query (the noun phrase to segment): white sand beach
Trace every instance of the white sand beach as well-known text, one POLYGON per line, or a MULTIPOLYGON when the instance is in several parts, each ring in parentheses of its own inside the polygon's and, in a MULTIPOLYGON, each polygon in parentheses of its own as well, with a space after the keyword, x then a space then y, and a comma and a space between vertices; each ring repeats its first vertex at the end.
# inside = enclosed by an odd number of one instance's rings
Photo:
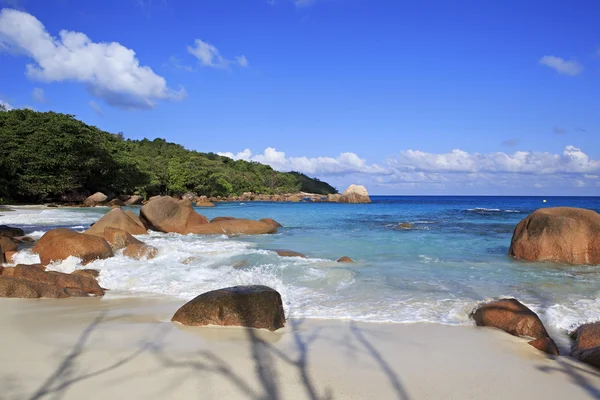
POLYGON ((38 300, 0 299, 0 325, 3 339, 0 343, 0 398, 7 400, 26 399, 191 399, 508 399, 591 399, 600 397, 600 372, 566 357, 550 358, 528 345, 526 341, 492 329, 424 323, 410 324, 367 323, 333 320, 288 320, 286 328, 273 333, 261 330, 216 327, 188 328, 169 322, 170 317, 183 302, 157 297, 151 298, 38 300))

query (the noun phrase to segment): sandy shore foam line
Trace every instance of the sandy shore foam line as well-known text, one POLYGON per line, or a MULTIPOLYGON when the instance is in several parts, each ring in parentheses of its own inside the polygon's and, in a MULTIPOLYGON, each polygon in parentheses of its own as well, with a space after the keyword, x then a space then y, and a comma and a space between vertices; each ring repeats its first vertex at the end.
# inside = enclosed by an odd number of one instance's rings
POLYGON ((3 399, 39 399, 50 398, 73 399, 141 398, 150 399, 404 399, 505 399, 510 398, 587 399, 598 398, 600 391, 600 374, 596 370, 565 357, 549 358, 519 339, 493 329, 420 323, 408 324, 361 323, 330 320, 290 320, 285 328, 274 333, 240 328, 189 328, 171 323, 168 319, 183 302, 157 297, 140 299, 87 299, 39 300, 0 299, 0 385, 3 399))

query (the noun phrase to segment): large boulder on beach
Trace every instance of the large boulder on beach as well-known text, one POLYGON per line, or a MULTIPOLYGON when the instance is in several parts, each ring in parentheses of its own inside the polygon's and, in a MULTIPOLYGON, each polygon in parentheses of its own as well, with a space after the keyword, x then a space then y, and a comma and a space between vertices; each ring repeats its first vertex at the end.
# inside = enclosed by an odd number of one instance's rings
POLYGON ((600 368, 600 322, 583 324, 570 334, 571 339, 572 339, 571 356, 579 360, 594 366, 600 368))
POLYGON ((548 334, 543 324, 537 315, 530 309, 515 299, 503 299, 484 304, 475 309, 471 315, 475 321, 477 326, 493 327, 504 331, 515 336, 526 337, 535 339, 527 343, 537 349, 551 355, 558 355, 559 351, 555 343, 548 334))
POLYGON ((18 265, 13 268, 5 268, 1 276, 7 276, 12 278, 26 280, 32 282, 53 286, 64 289, 71 289, 85 292, 89 295, 104 296, 104 290, 99 285, 95 278, 79 275, 69 274, 53 271, 46 271, 35 266, 27 265, 18 265))
MULTIPOLYGON (((2 276, 0 276, 0 297, 7 298, 62 298, 71 297, 65 289, 50 285, 28 281, 26 280, 2 276)), ((79 293, 83 296, 83 291, 79 293)))
POLYGON ((219 220, 208 224, 200 225, 189 231, 188 233, 201 234, 214 234, 237 235, 246 235, 269 234, 276 233, 278 229, 271 224, 265 222, 245 219, 232 219, 230 220, 219 220))
POLYGON ((549 261, 573 264, 600 264, 600 215, 594 211, 586 209, 565 207, 555 207, 536 210, 517 225, 514 231, 509 251, 510 255, 518 259, 533 261, 549 261))
POLYGON ((112 228, 121 230, 133 235, 147 234, 147 229, 141 225, 141 223, 136 216, 137 221, 131 217, 131 212, 128 213, 120 209, 116 208, 111 210, 99 219, 94 225, 84 232, 85 234, 103 237, 106 228, 112 228))
POLYGON ((88 197, 84 200, 83 205, 86 206, 91 207, 99 205, 107 201, 108 200, 108 196, 103 193, 99 192, 97 192, 92 195, 88 197))
POLYGON ((0 236, 11 237, 19 237, 24 236, 24 232, 22 229, 5 225, 0 225, 0 236))
POLYGON ((140 218, 142 222, 151 229, 162 232, 171 232, 183 234, 196 233, 196 231, 204 225, 208 225, 209 221, 207 218, 195 212, 190 201, 185 199, 181 200, 177 200, 167 195, 151 200, 141 208, 140 214, 140 218))
POLYGON ((84 264, 88 263, 97 259, 105 259, 113 256, 113 252, 109 244, 104 238, 92 235, 78 233, 69 229, 63 228, 57 228, 49 231, 42 236, 32 249, 33 252, 39 255, 42 264, 48 264, 54 261, 60 261, 72 256, 80 258, 84 264))
POLYGON ((502 299, 484 304, 475 309, 472 316, 475 321, 477 326, 495 327, 515 336, 521 336, 530 337, 536 339, 549 336, 543 324, 537 315, 527 307, 515 299, 502 299))
POLYGON ((214 218, 210 221, 211 223, 216 222, 229 220, 233 220, 237 219, 235 217, 225 216, 219 216, 221 217, 216 217, 214 218))
POLYGON ((217 325, 224 326, 237 326, 268 329, 274 331, 284 326, 285 318, 281 296, 277 291, 266 286, 256 285, 252 286, 237 286, 208 292, 200 295, 184 305, 174 314, 172 321, 191 326, 217 325))
POLYGON ((352 184, 346 190, 340 197, 338 202, 343 203, 370 203, 371 201, 367 190, 364 186, 352 184))

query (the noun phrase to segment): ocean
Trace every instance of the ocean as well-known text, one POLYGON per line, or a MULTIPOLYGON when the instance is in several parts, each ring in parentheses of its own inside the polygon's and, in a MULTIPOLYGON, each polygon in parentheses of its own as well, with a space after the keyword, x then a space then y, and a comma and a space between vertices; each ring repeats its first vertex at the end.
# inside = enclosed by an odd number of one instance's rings
MULTIPOLYGON (((281 293, 288 317, 330 318, 378 322, 433 322, 447 324, 472 324, 468 315, 478 303, 500 297, 515 297, 532 308, 553 331, 564 331, 600 317, 600 266, 576 266, 515 261, 507 255, 512 233, 516 224, 534 210, 543 207, 564 206, 581 207, 600 211, 600 197, 570 197, 372 196, 372 204, 356 205, 328 203, 220 203, 214 208, 196 210, 207 217, 226 216, 256 219, 270 217, 284 225, 277 234, 228 238, 156 233, 139 236, 141 240, 159 249, 159 256, 153 260, 135 261, 120 255, 110 259, 96 261, 84 267, 100 269, 100 284, 110 290, 106 297, 164 295, 188 300, 206 291, 235 285, 262 284, 275 288, 281 293), (287 249, 305 254, 307 258, 284 258, 276 255, 272 249, 287 249), (350 264, 335 262, 341 256, 349 256, 357 262, 350 264), (414 224, 411 230, 398 229, 397 225, 403 222, 414 224)), ((75 209, 20 209, 0 215, 0 223, 20 227, 36 239, 54 227, 67 227, 82 231, 106 212, 106 207, 75 209)), ((51 265, 50 269, 66 272, 82 267, 75 258, 51 265)), ((26 250, 18 254, 18 262, 34 263, 38 257, 26 250)))

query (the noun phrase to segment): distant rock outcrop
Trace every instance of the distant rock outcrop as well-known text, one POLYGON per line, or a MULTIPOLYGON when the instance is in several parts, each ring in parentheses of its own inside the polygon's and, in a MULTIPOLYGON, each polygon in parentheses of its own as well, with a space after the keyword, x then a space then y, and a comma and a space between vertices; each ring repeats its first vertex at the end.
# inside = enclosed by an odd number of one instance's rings
POLYGON ((99 205, 107 201, 108 200, 108 196, 103 193, 99 192, 97 192, 92 195, 86 198, 82 205, 86 206, 91 207, 99 205))
POLYGON ((285 322, 285 317, 281 297, 277 291, 266 286, 256 285, 254 286, 237 286, 208 292, 198 296, 180 308, 174 315, 171 320, 189 326, 203 326, 208 325, 237 326, 266 329, 273 331, 283 327, 285 322))
POLYGON ((518 259, 533 261, 549 261, 573 264, 600 264, 600 214, 587 209, 564 207, 538 209, 516 225, 509 250, 510 255, 518 259))
POLYGON ((352 263, 354 262, 351 258, 347 256, 343 256, 337 260, 337 262, 342 263, 352 263))
POLYGON ((351 184, 346 190, 340 197, 338 202, 343 203, 370 203, 371 201, 368 193, 365 187, 361 185, 351 184))

